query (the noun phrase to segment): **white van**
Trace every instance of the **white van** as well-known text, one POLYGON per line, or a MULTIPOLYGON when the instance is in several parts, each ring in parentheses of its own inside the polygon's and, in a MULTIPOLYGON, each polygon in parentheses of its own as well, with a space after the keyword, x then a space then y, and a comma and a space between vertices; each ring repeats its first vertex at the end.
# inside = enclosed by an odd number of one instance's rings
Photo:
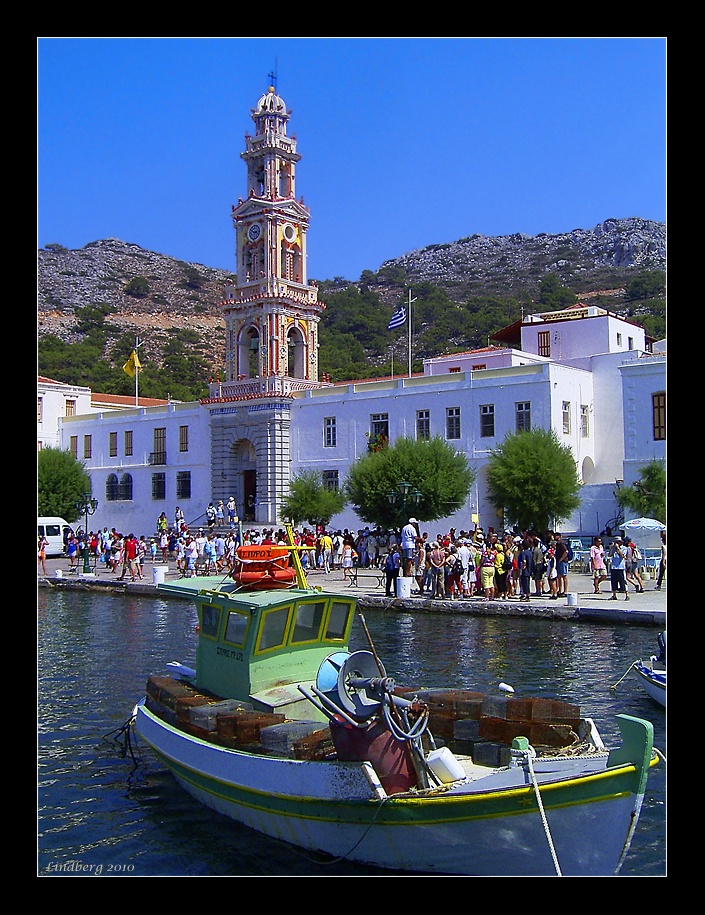
POLYGON ((62 556, 64 548, 64 533, 66 529, 71 529, 69 524, 63 518, 49 517, 38 517, 38 537, 44 535, 48 543, 46 550, 46 556, 62 556))

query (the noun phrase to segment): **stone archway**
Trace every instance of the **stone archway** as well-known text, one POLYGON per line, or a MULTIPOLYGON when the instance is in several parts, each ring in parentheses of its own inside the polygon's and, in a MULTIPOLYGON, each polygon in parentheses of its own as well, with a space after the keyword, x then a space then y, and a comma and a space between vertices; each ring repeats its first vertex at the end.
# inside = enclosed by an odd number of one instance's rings
POLYGON ((260 334, 257 326, 251 325, 240 331, 237 343, 237 378, 253 378, 261 376, 260 334))
POLYGON ((210 453, 212 490, 210 496, 226 501, 232 496, 235 500, 239 518, 261 524, 277 524, 282 496, 288 491, 289 473, 289 440, 290 398, 262 398, 254 396, 227 402, 209 404, 211 437, 210 453))
POLYGON ((235 481, 235 498, 238 516, 244 521, 255 521, 256 517, 257 489, 257 458, 255 446, 249 439, 241 438, 234 442, 231 451, 231 472, 229 476, 235 481))
POLYGON ((306 366, 306 341, 303 333, 300 327, 292 325, 288 331, 287 336, 287 373, 289 377, 302 379, 307 377, 306 366))

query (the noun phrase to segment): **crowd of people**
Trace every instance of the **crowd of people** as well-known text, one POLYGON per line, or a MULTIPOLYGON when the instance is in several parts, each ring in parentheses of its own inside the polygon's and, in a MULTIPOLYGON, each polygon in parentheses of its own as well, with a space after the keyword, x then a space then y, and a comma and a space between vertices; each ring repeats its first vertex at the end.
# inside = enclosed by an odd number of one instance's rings
MULTIPOLYGON (((293 532, 303 569, 329 574, 340 569, 347 582, 358 568, 369 568, 383 573, 386 596, 395 596, 399 576, 413 579, 417 593, 432 599, 515 599, 528 602, 532 596, 555 600, 568 595, 568 569, 573 558, 572 549, 560 533, 529 531, 486 532, 476 525, 472 531, 454 530, 430 537, 413 517, 399 531, 365 528, 357 531, 302 528, 293 532)), ((66 531, 64 546, 71 568, 79 570, 87 547, 93 568, 102 567, 122 580, 129 576, 132 581, 143 580, 146 562, 167 564, 171 559, 182 576, 230 574, 237 568, 237 551, 242 533, 242 544, 287 544, 286 532, 280 528, 241 530, 233 505, 208 505, 206 528, 189 529, 178 506, 171 525, 163 511, 158 518, 155 536, 123 534, 112 528, 86 532, 81 529, 66 531)), ((611 537, 606 549, 602 537, 596 537, 590 550, 590 565, 594 594, 600 594, 602 583, 609 581, 613 601, 621 593, 629 601, 629 585, 637 594, 644 591, 642 554, 629 536, 611 537)), ((666 532, 661 534, 662 550, 657 589, 661 588, 666 566, 666 532)), ((44 546, 40 538, 38 554, 41 571, 46 574, 44 546)))
MULTIPOLYGON (((328 569, 341 568, 346 579, 353 566, 376 569, 384 573, 386 596, 395 596, 396 579, 402 576, 415 580, 417 593, 433 599, 513 599, 528 601, 534 596, 555 600, 567 596, 569 567, 574 557, 572 548, 560 533, 550 531, 540 534, 536 531, 506 531, 499 533, 490 528, 486 534, 477 524, 471 532, 451 528, 446 534, 439 533, 433 538, 421 531, 417 520, 411 517, 400 531, 369 530, 325 532, 316 538, 311 534, 311 564, 328 569)), ((643 559, 637 546, 629 537, 613 537, 606 552, 601 537, 596 537, 590 551, 590 563, 594 593, 599 594, 603 582, 609 579, 614 600, 620 592, 628 599, 628 584, 638 593, 645 591, 642 575, 643 559)), ((662 534, 662 556, 659 572, 659 589, 665 570, 665 534, 662 534)))

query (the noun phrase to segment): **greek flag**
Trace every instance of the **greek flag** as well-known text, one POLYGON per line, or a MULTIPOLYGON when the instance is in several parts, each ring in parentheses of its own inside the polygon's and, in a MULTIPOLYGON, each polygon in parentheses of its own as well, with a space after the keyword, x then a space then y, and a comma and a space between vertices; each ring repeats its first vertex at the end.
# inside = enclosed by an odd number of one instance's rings
POLYGON ((390 330, 404 325, 406 321, 406 306, 401 306, 399 310, 394 314, 389 323, 388 328, 390 330))

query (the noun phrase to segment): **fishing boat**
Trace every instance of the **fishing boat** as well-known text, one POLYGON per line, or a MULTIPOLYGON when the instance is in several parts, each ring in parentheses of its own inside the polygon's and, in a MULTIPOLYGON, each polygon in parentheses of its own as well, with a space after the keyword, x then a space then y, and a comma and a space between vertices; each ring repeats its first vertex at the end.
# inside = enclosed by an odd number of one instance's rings
POLYGON ((594 723, 570 703, 450 688, 437 689, 398 685, 379 658, 363 616, 358 616, 368 640, 368 650, 349 651, 350 632, 357 609, 355 596, 307 588, 294 552, 297 586, 287 589, 246 589, 236 582, 190 579, 158 585, 196 602, 199 630, 195 668, 169 661, 164 676, 151 676, 132 717, 133 730, 191 795, 213 809, 253 829, 306 850, 399 871, 444 875, 610 875, 618 872, 627 853, 641 810, 649 767, 657 763, 651 723, 624 714, 617 717, 623 744, 608 751, 594 723))
POLYGON ((649 661, 641 660, 634 662, 634 668, 641 683, 649 696, 662 706, 666 708, 666 631, 659 634, 658 640, 659 644, 659 655, 650 657, 649 661))

